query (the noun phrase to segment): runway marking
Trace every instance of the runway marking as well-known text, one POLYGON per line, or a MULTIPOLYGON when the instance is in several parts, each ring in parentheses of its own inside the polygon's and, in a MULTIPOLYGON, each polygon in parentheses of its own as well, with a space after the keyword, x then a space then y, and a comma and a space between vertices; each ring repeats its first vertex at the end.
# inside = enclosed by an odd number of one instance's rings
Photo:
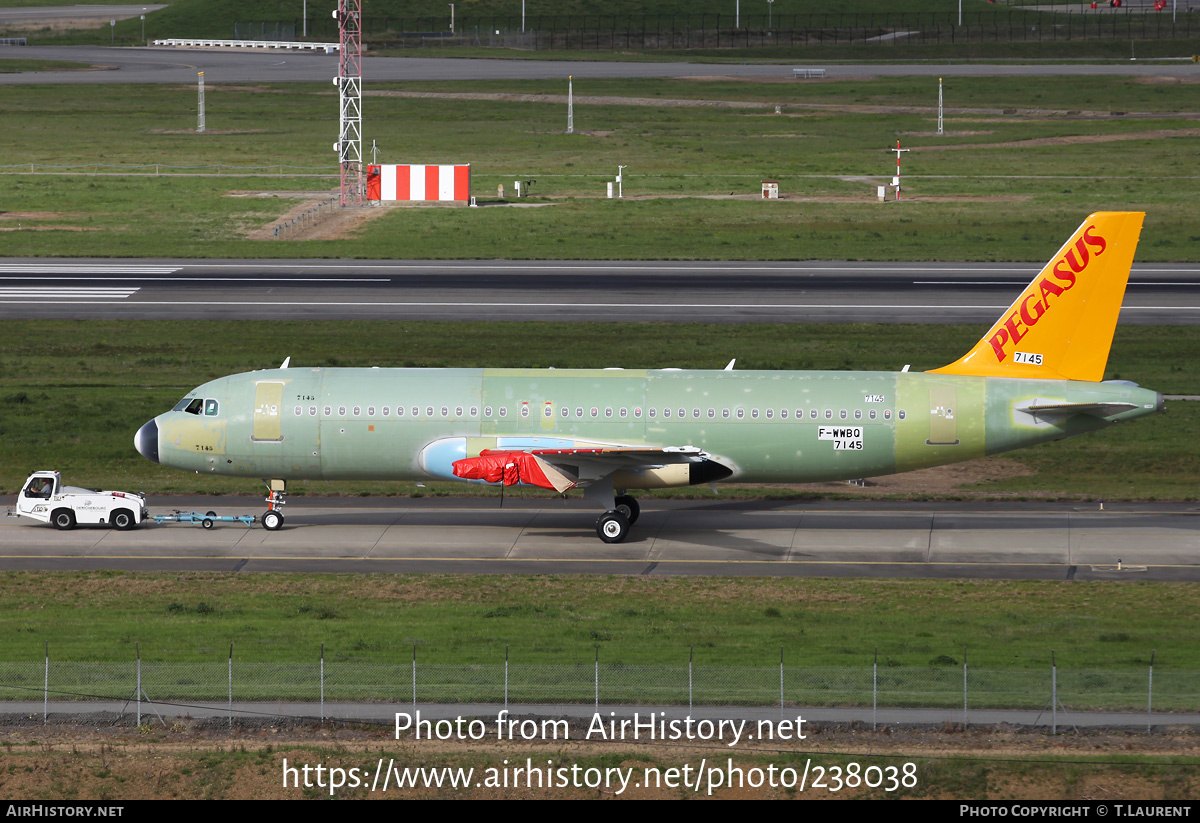
MULTIPOLYGON (((252 268, 266 270, 281 268, 292 270, 317 269, 364 269, 372 271, 446 270, 457 271, 518 271, 522 273, 552 275, 566 271, 613 271, 686 272, 707 271, 724 273, 729 272, 754 271, 787 273, 817 271, 887 273, 957 271, 988 272, 1009 272, 1027 275, 1039 273, 1042 265, 1031 263, 1026 266, 993 266, 981 263, 957 262, 944 268, 928 265, 894 265, 886 263, 871 265, 816 265, 794 264, 772 265, 686 265, 665 262, 660 265, 642 263, 625 265, 619 262, 603 263, 547 263, 543 261, 530 261, 521 263, 499 264, 478 261, 446 263, 432 261, 423 263, 276 264, 264 261, 249 263, 183 263, 184 267, 213 269, 232 268, 252 268)), ((1200 273, 1200 267, 1184 268, 1153 268, 1142 270, 1134 267, 1131 274, 1182 273, 1200 273)))
MULTIPOLYGON (((357 278, 335 277, 326 278, 310 277, 209 277, 190 276, 168 277, 132 276, 112 277, 71 277, 71 281, 105 281, 109 280, 130 281, 148 281, 176 283, 181 282, 249 282, 282 283, 290 282, 305 283, 386 283, 392 282, 390 278, 357 278)), ((0 280, 29 280, 35 278, 8 275, 0 276, 0 280)))
POLYGON ((98 274, 168 274, 178 271, 182 266, 155 266, 103 264, 0 264, 0 273, 61 274, 93 273, 98 274))
MULTIPOLYGON (((409 557, 365 557, 354 555, 329 557, 278 555, 246 556, 236 555, 166 555, 0 555, 0 560, 86 560, 99 562, 119 560, 230 561, 260 562, 265 561, 342 562, 413 562, 494 563, 635 564, 644 568, 647 562, 644 558, 597 558, 455 557, 451 556, 409 557)), ((805 560, 783 561, 721 559, 660 559, 652 562, 658 565, 674 564, 792 566, 885 566, 908 567, 933 566, 962 567, 984 566, 1063 569, 1071 565, 1065 562, 973 561, 837 560, 805 560)), ((1149 569, 1196 569, 1195 564, 1142 564, 1137 567, 1138 572, 1149 569)), ((1093 568, 1099 564, 1083 564, 1093 568)))
MULTIPOLYGON (((772 508, 755 511, 747 509, 737 510, 736 514, 820 514, 883 517, 896 514, 937 515, 947 516, 970 515, 1005 517, 1016 514, 1023 518, 1034 516, 1060 516, 1090 514, 1103 516, 1126 515, 1150 515, 1159 516, 1200 515, 1200 507, 1164 511, 1136 509, 1115 509, 1111 505, 1103 511, 1096 508, 1083 509, 1015 511, 1010 509, 998 511, 985 509, 943 510, 897 509, 866 511, 852 509, 772 508)), ((372 513, 391 516, 397 511, 409 512, 506 513, 533 511, 544 514, 596 514, 594 509, 544 508, 519 509, 495 507, 459 507, 447 505, 415 508, 391 508, 371 506, 317 507, 306 509, 307 513, 329 514, 352 513, 372 513)), ((642 511, 664 514, 735 513, 728 511, 713 512, 703 506, 691 508, 656 508, 646 505, 642 511)), ((33 527, 33 524, 18 523, 22 525, 33 527)), ((174 510, 165 510, 161 513, 170 513, 174 510)), ((325 528, 314 524, 310 527, 325 528)))
POLYGON ((89 302, 103 302, 107 299, 126 299, 139 291, 140 287, 88 287, 84 286, 74 287, 70 286, 58 287, 16 287, 0 286, 0 302, 8 303, 43 302, 47 300, 58 302, 79 302, 75 298, 93 298, 89 302), (5 299, 7 298, 39 298, 37 299, 5 299))
MULTIPOLYGON (((251 307, 396 308, 431 308, 628 309, 664 310, 724 309, 732 311, 755 311, 761 313, 776 313, 795 310, 842 310, 1003 311, 1007 305, 895 304, 786 304, 670 303, 512 302, 465 301, 300 301, 278 300, 232 301, 166 301, 144 300, 121 303, 110 302, 101 299, 73 302, 88 305, 109 305, 140 309, 153 306, 188 307, 251 307)), ((1134 306, 1124 305, 1121 312, 1153 311, 1186 313, 1200 311, 1200 306, 1134 306)), ((37 302, 32 300, 0 299, 0 303, 15 304, 37 302)), ((72 301, 59 300, 60 304, 69 305, 72 301)))
MULTIPOLYGON (((953 280, 919 281, 914 280, 912 284, 919 285, 961 286, 968 285, 991 285, 1006 286, 1019 285, 1021 281, 1016 280, 990 281, 959 281, 953 280)), ((1130 280, 1128 286, 1200 286, 1200 282, 1138 281, 1130 280)))

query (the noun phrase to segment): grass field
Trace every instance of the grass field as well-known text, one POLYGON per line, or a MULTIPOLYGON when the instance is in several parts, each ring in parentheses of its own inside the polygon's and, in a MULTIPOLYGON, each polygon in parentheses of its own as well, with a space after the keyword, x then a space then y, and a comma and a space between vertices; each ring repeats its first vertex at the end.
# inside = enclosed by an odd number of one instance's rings
POLYGON ((953 44, 911 44, 883 47, 873 44, 769 46, 675 49, 638 51, 616 50, 543 49, 524 51, 501 47, 429 45, 381 45, 371 50, 371 55, 401 57, 481 58, 536 60, 572 60, 636 62, 753 63, 782 63, 794 65, 809 61, 827 66, 845 62, 916 63, 929 61, 1062 62, 1085 60, 1099 63, 1128 62, 1132 56, 1152 64, 1157 60, 1188 58, 1200 51, 1200 37, 1139 41, 1132 45, 1125 39, 1060 41, 1054 42, 972 42, 953 44))
POLYGON ((603 663, 685 665, 693 646, 696 665, 771 666, 784 648, 790 666, 869 666, 877 647, 881 666, 961 666, 964 648, 973 666, 1025 670, 1047 667, 1053 649, 1062 668, 1144 668, 1154 652, 1156 665, 1175 670, 1200 670, 1200 651, 1194 642, 1200 608, 1200 588, 1188 584, 983 581, 685 578, 603 576, 335 575, 92 572, 88 573, 0 572, 0 629, 5 637, 3 661, 41 661, 48 642, 53 660, 131 660, 137 642, 145 660, 224 660, 231 642, 241 661, 315 661, 322 643, 330 660, 411 661, 414 645, 424 663, 501 664, 506 645, 513 663, 591 663, 598 645, 603 663))
POLYGON ((0 73, 41 71, 80 70, 90 68, 89 64, 85 63, 66 61, 5 58, 0 58, 0 73))
POLYGON ((67 85, 51 97, 32 87, 0 88, 9 128, 0 137, 0 168, 11 173, 0 203, 4 239, 6 255, 221 256, 600 258, 1041 260, 1089 210, 1142 208, 1148 212, 1139 260, 1200 260, 1200 236, 1189 216, 1200 192, 1200 180, 1190 160, 1200 137, 1187 113, 1197 113, 1191 84, 1104 78, 1043 78, 1034 86, 1002 78, 962 78, 946 83, 947 135, 935 135, 936 84, 926 80, 901 79, 829 83, 607 80, 576 83, 575 135, 566 135, 563 82, 411 83, 367 88, 365 141, 377 140, 383 162, 472 162, 475 196, 494 201, 497 184, 534 179, 533 201, 555 204, 542 209, 407 209, 388 214, 342 240, 249 241, 245 234, 280 217, 293 201, 229 196, 244 191, 329 191, 332 178, 283 176, 334 172, 328 153, 337 101, 323 86, 210 87, 205 135, 194 134, 195 90, 189 87, 110 87, 104 95, 67 85), (898 138, 914 151, 904 157, 906 201, 879 204, 873 186, 889 180, 895 159, 887 149, 898 138), (618 164, 627 165, 624 202, 602 199, 618 164), (399 91, 495 95, 467 101, 394 96, 399 91), (784 201, 755 200, 762 179, 780 180, 784 201))
MULTIPOLYGON (((1020 42, 1048 26, 1051 18, 1016 4, 989 3, 984 0, 890 0, 886 3, 869 0, 852 0, 834 5, 817 6, 798 0, 777 0, 771 5, 749 1, 738 8, 726 0, 658 0, 651 2, 621 0, 474 0, 457 5, 456 20, 458 33, 488 31, 520 32, 523 7, 527 29, 580 28, 586 19, 592 29, 623 28, 627 20, 632 28, 668 26, 674 22, 715 29, 719 20, 727 38, 735 29, 735 18, 743 32, 786 29, 794 25, 813 27, 877 25, 897 28, 900 15, 922 15, 926 23, 937 13, 944 27, 961 11, 967 27, 995 21, 1004 25, 1011 18, 1030 25, 1032 32, 1019 25, 1014 35, 1020 42)), ((267 22, 295 25, 297 36, 302 37, 301 7, 293 0, 260 0, 251 8, 234 0, 177 0, 166 8, 146 15, 145 29, 137 18, 117 22, 114 30, 104 25, 64 32, 39 29, 22 32, 39 44, 141 44, 144 32, 146 38, 195 37, 233 38, 235 22, 267 22)), ((450 14, 446 4, 435 0, 377 0, 364 4, 364 31, 367 42, 395 42, 397 32, 445 33, 449 31, 450 14)), ((903 39, 859 47, 823 45, 812 51, 829 59, 859 59, 864 48, 869 60, 891 53, 906 53, 905 60, 931 57, 925 46, 913 46, 903 39)), ((336 29, 328 13, 309 7, 309 40, 337 40, 336 29)), ((1033 44, 1032 54, 1053 59, 1064 57, 1056 41, 1033 44)), ((950 46, 948 53, 957 57, 982 56, 979 43, 950 46)), ((796 58, 803 50, 746 49, 750 55, 796 58)), ((1075 50, 1101 57, 1108 50, 1098 42, 1071 44, 1075 50)), ((5 5, 38 5, 37 0, 6 0, 5 5)), ((1169 21, 1170 13, 1151 17, 1150 34, 1154 36, 1158 16, 1169 21)), ((1081 19, 1087 4, 1074 3, 1075 18, 1081 19)), ((1175 15, 1186 20, 1190 12, 1184 3, 1175 15)), ((1117 43, 1128 53, 1128 39, 1118 38, 1117 43)), ((1139 40, 1151 48, 1165 41, 1139 40)), ((1011 44, 1027 50, 1030 44, 1019 42, 1011 44)), ((1151 16, 1135 12, 1134 19, 1151 16)))
MULTIPOLYGON (((0 327, 0 490, 13 494, 31 470, 56 467, 73 483, 155 493, 256 493, 258 484, 235 478, 201 478, 144 461, 132 448, 132 435, 143 422, 170 408, 193 386, 222 375, 277 365, 290 355, 295 365, 442 367, 644 367, 719 368, 735 356, 741 369, 897 369, 910 362, 916 371, 946 364, 968 349, 983 330, 975 326, 837 325, 729 325, 671 324, 669 335, 657 324, 585 323, 493 323, 490 335, 480 336, 461 323, 194 321, 8 321, 0 327), (498 336, 509 342, 501 351, 492 344, 498 336)), ((1200 468, 1200 403, 1175 402, 1166 415, 1007 455, 1038 469, 1036 476, 992 481, 985 490, 1078 498, 1195 500, 1194 478, 1200 468)), ((1191 364, 1200 359, 1200 327, 1130 327, 1118 328, 1106 377, 1132 380, 1165 393, 1200 394, 1191 364)), ((420 491, 410 484, 308 482, 291 484, 293 494, 464 494, 462 484, 432 484, 420 491)), ((724 492, 761 497, 762 489, 724 492)), ((707 489, 676 492, 708 495, 707 489)))

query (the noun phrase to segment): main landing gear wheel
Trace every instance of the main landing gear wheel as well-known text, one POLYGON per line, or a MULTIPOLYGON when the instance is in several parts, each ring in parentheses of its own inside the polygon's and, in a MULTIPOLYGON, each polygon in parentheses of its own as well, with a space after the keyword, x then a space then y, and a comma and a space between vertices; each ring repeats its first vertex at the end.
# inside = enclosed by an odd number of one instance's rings
POLYGON ((637 522, 640 512, 640 507, 637 501, 634 497, 627 495, 622 495, 615 498, 615 511, 619 512, 625 515, 630 525, 637 522))
POLYGON ((596 527, 597 533, 602 541, 609 544, 622 542, 627 537, 630 527, 630 521, 622 511, 615 510, 604 513, 598 520, 596 527))
POLYGON ((279 530, 283 525, 284 519, 282 514, 277 511, 269 510, 262 516, 261 521, 264 528, 269 531, 279 530))

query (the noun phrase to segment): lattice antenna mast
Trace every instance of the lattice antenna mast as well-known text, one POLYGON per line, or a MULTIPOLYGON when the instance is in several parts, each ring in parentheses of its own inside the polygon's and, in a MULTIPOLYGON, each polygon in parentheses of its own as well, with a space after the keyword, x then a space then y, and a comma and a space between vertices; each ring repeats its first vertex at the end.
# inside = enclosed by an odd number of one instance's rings
POLYGON ((339 155, 340 175, 340 201, 342 205, 361 205, 363 200, 362 123, 362 0, 338 0, 337 16, 339 24, 339 75, 336 80, 339 90, 339 138, 336 148, 339 155))

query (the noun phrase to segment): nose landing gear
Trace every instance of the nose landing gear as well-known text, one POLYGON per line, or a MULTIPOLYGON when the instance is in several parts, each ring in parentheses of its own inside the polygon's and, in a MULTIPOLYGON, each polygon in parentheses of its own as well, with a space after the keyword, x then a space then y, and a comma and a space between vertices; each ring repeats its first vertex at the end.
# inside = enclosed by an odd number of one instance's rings
POLYGON ((283 499, 286 495, 286 480, 264 480, 269 489, 269 494, 266 500, 268 507, 266 512, 262 515, 261 520, 263 527, 269 531, 275 531, 281 529, 284 523, 284 517, 280 508, 287 502, 283 499))

